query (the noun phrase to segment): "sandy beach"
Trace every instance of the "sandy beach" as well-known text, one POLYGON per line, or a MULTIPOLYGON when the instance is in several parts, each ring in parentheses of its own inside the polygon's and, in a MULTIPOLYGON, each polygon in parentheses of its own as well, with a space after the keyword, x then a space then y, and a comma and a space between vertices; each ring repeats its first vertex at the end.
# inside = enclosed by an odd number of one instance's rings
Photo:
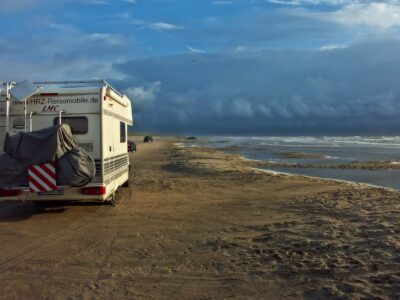
POLYGON ((138 152, 131 154, 131 167, 130 188, 122 188, 117 196, 118 206, 110 206, 85 203, 76 204, 66 203, 39 208, 30 203, 0 203, 0 279, 2 283, 0 299, 325 299, 398 299, 400 292, 400 194, 396 191, 319 179, 262 172, 254 169, 255 163, 221 151, 197 147, 185 148, 179 145, 183 140, 165 139, 149 144, 138 143, 138 152))

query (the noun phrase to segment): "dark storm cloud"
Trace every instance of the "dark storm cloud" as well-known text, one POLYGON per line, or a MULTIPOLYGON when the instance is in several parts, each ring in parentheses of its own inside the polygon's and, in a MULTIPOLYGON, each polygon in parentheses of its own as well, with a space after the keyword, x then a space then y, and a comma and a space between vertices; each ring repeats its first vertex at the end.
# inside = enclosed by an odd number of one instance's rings
POLYGON ((151 130, 165 132, 220 134, 386 134, 398 133, 400 129, 400 87, 398 80, 400 73, 400 43, 397 39, 357 44, 347 48, 326 50, 275 50, 221 54, 194 54, 134 61, 113 66, 120 72, 124 73, 128 79, 118 83, 128 95, 137 98, 137 130, 151 130))

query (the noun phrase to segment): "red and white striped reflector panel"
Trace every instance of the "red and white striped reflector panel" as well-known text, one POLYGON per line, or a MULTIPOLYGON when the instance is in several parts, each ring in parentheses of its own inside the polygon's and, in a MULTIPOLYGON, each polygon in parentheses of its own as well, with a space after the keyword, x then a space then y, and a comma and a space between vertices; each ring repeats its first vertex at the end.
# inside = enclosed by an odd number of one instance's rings
POLYGON ((46 164, 33 165, 29 166, 28 171, 28 178, 30 190, 32 192, 49 192, 57 190, 56 177, 55 163, 44 163, 46 164))

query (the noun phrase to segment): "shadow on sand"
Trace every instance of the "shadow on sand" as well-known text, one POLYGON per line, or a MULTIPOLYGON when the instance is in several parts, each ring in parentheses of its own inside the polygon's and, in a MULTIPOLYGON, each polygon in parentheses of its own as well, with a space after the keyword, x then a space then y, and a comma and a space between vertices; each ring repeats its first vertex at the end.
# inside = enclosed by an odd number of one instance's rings
POLYGON ((34 202, 28 201, 26 202, 8 202, 0 203, 0 223, 5 222, 16 222, 26 220, 35 215, 41 215, 60 214, 66 212, 69 208, 76 207, 81 207, 100 206, 105 204, 101 202, 89 202, 67 201, 59 201, 55 202, 47 201, 34 202))

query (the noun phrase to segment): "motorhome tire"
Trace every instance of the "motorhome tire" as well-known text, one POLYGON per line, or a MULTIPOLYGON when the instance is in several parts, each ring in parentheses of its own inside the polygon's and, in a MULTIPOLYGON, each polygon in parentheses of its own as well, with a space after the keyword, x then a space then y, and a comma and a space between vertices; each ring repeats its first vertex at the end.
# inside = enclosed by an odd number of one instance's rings
POLYGON ((122 184, 122 187, 128 188, 129 186, 129 180, 126 181, 126 182, 122 184))
POLYGON ((106 199, 105 202, 106 205, 110 205, 115 206, 116 204, 115 197, 116 199, 116 195, 114 192, 113 194, 109 196, 110 197, 106 199))

